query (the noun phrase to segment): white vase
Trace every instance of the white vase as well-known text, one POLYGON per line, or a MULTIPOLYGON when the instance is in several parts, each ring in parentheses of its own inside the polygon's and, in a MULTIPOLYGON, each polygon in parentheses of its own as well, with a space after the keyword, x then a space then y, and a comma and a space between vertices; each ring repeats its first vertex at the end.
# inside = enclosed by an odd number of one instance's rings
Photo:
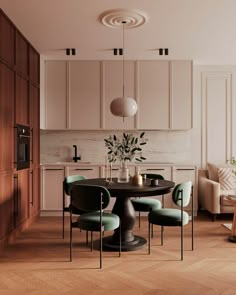
POLYGON ((125 183, 129 182, 129 170, 127 166, 127 164, 124 160, 122 163, 121 161, 120 167, 118 171, 118 182, 121 183, 125 183))

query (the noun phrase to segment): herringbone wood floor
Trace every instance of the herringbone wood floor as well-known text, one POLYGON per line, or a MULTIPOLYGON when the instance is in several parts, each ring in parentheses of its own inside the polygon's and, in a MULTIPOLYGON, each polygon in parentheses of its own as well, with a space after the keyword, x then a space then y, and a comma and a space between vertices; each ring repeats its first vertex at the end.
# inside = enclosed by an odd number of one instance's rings
MULTIPOLYGON (((103 269, 98 269, 99 261, 99 251, 91 252, 85 245, 85 232, 74 231, 75 242, 73 254, 73 262, 69 263, 68 225, 65 240, 61 239, 61 217, 42 217, 19 237, 13 244, 8 246, 0 255, 0 295, 16 295, 83 294, 115 294, 144 294, 148 295, 161 294, 203 294, 212 295, 223 294, 227 295, 236 294, 236 244, 228 242, 229 231, 223 227, 222 223, 231 221, 232 216, 222 216, 216 222, 212 222, 209 216, 201 214, 195 220, 195 250, 190 252, 190 226, 185 226, 185 246, 184 261, 180 262, 179 241, 179 229, 165 228, 165 245, 160 247, 159 230, 156 226, 152 247, 151 255, 147 255, 147 247, 135 252, 123 252, 120 258, 113 252, 104 252, 103 269)), ((135 227, 135 233, 147 237, 147 225, 146 218, 143 218, 141 228, 135 227)))

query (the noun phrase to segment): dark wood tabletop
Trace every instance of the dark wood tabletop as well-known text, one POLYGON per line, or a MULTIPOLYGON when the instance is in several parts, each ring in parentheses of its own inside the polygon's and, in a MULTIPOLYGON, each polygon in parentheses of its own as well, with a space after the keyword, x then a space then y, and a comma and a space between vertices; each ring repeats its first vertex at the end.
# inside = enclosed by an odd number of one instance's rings
POLYGON ((143 185, 135 185, 132 183, 132 179, 127 183, 119 183, 117 182, 117 178, 113 178, 111 183, 107 182, 105 178, 98 178, 94 179, 89 179, 81 180, 77 182, 74 182, 73 185, 77 184, 76 183, 80 184, 84 184, 97 185, 106 187, 109 191, 112 197, 122 197, 126 198, 128 197, 153 196, 165 194, 169 192, 171 188, 173 188, 175 184, 174 182, 166 180, 158 180, 158 185, 156 186, 152 186, 151 183, 151 179, 146 179, 143 185))

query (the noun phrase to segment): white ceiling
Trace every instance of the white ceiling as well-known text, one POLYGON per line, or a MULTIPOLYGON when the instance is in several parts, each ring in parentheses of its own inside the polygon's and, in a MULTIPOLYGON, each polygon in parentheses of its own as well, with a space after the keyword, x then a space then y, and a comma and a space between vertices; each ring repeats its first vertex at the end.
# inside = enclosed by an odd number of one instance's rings
POLYGON ((84 59, 88 60, 97 59, 120 59, 120 56, 113 56, 112 48, 122 48, 122 30, 109 28, 103 25, 99 19, 99 15, 108 10, 120 8, 135 9, 143 12, 148 15, 148 22, 140 27, 125 31, 125 59, 193 59, 195 64, 236 64, 236 0, 0 0, 0 6, 3 10, 38 51, 49 58, 66 59, 65 48, 78 48, 78 55, 69 59, 84 59), (156 48, 169 48, 169 56, 159 56, 156 48))

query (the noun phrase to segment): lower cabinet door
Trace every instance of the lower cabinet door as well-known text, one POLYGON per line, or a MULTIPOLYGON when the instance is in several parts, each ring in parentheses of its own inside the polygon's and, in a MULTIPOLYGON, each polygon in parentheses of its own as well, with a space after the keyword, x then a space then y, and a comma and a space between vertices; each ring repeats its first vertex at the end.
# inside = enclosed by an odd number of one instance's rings
POLYGON ((64 168, 65 167, 57 167, 43 166, 41 172, 41 194, 42 198, 41 199, 41 210, 44 211, 62 211, 63 193, 63 183, 65 175, 64 168))
POLYGON ((14 226, 14 175, 11 173, 3 173, 5 174, 0 174, 0 214, 1 218, 0 227, 0 239, 2 239, 5 237, 13 230, 14 226))
POLYGON ((14 178, 15 182, 14 186, 15 196, 14 202, 15 212, 15 224, 16 228, 18 226, 28 219, 29 215, 29 172, 28 168, 23 170, 19 171, 15 174, 14 178))
POLYGON ((32 217, 38 213, 40 209, 40 167, 35 168, 31 169, 30 173, 29 190, 30 190, 29 195, 29 216, 32 217))

